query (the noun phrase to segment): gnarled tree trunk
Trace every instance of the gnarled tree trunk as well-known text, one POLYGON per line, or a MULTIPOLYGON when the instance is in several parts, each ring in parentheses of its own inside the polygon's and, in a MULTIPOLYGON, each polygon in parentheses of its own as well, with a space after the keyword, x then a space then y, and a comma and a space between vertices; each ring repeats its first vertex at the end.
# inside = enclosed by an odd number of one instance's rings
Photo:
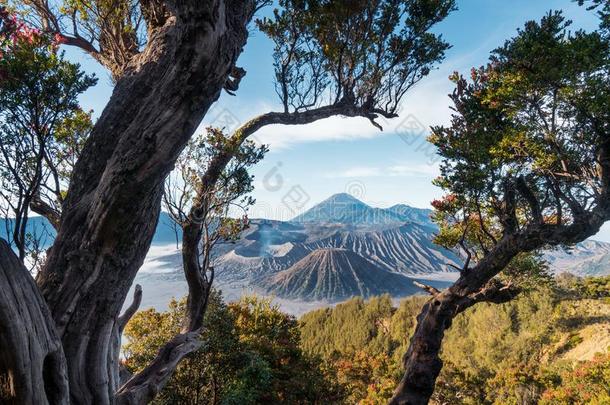
POLYGON ((71 402, 104 404, 111 403, 118 388, 116 346, 117 317, 136 274, 144 259, 156 227, 164 179, 171 169, 178 155, 212 103, 217 100, 247 39, 247 24, 253 13, 254 1, 217 0, 205 2, 194 1, 166 2, 167 12, 163 24, 152 32, 145 50, 133 59, 117 83, 111 98, 95 126, 75 169, 63 209, 57 237, 37 281, 50 309, 62 342, 67 362, 71 402))
POLYGON ((0 374, 7 383, 7 387, 0 387, 0 402, 19 404, 69 404, 69 399, 67 370, 61 342, 57 334, 47 306, 30 274, 4 240, 0 239, 0 313, 0 374))

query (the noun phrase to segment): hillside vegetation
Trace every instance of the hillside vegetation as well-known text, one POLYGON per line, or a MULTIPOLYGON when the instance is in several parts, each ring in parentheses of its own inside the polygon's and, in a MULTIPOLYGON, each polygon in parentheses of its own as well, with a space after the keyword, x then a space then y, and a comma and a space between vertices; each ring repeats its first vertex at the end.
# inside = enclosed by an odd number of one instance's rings
MULTIPOLYGON (((479 305, 458 316, 446 336, 442 356, 445 365, 438 381, 433 400, 435 404, 605 404, 610 403, 610 286, 610 277, 581 279, 563 274, 557 281, 557 285, 541 287, 503 305, 479 305)), ((309 312, 301 318, 302 346, 307 353, 320 356, 325 362, 335 368, 338 381, 349 389, 348 403, 378 404, 388 400, 401 374, 401 355, 407 351, 408 339, 403 330, 413 331, 416 316, 425 297, 405 298, 396 309, 387 295, 368 300, 353 299, 336 307, 309 312)))
MULTIPOLYGON (((181 364, 157 402, 161 404, 185 403, 194 404, 310 404, 386 404, 401 374, 401 357, 409 343, 405 331, 413 331, 416 315, 427 298, 423 296, 408 297, 397 304, 387 294, 369 299, 355 298, 333 307, 309 312, 298 320, 281 312, 268 301, 252 297, 226 305, 219 293, 214 293, 206 317, 205 345, 181 364)), ((541 286, 504 305, 479 305, 458 316, 447 333, 442 355, 445 365, 438 381, 432 404, 609 404, 610 398, 610 278, 581 278, 561 274, 552 285, 541 286)), ((174 302, 167 313, 159 313, 152 309, 140 312, 132 319, 125 332, 129 342, 124 347, 125 365, 130 372, 137 372, 153 357, 165 338, 179 329, 184 302, 174 302)))

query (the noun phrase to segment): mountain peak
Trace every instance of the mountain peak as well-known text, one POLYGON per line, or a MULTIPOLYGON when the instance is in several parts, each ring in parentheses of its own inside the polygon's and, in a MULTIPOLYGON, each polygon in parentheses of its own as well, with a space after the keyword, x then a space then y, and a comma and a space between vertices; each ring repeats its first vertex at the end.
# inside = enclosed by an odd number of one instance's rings
POLYGON ((310 222, 333 223, 357 223, 359 218, 368 216, 366 214, 374 209, 348 193, 339 193, 331 196, 295 218, 291 222, 310 222))
POLYGON ((398 215, 406 221, 417 223, 422 225, 436 228, 436 225, 432 222, 431 218, 432 212, 430 209, 413 207, 403 204, 397 204, 385 209, 388 211, 394 213, 398 215))
POLYGON ((319 204, 331 203, 352 204, 357 204, 367 206, 369 206, 349 193, 342 192, 344 193, 338 193, 334 194, 319 204))
POLYGON ((347 193, 340 193, 332 195, 328 198, 297 217, 293 218, 291 222, 306 223, 335 223, 351 225, 384 226, 392 224, 399 224, 407 222, 414 222, 428 226, 433 226, 430 221, 430 210, 414 208, 401 204, 385 209, 372 207, 361 201, 357 198, 347 193))

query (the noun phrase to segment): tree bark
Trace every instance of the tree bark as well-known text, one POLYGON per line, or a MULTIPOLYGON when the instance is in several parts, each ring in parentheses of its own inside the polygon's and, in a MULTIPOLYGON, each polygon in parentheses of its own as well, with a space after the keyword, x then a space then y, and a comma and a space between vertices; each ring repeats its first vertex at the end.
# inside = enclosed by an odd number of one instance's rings
POLYGON ((457 315, 478 302, 486 302, 501 303, 510 301, 519 293, 518 289, 491 282, 478 293, 466 297, 455 295, 450 289, 442 292, 435 293, 433 298, 425 304, 417 318, 417 327, 411 339, 411 343, 408 350, 403 359, 405 369, 405 373, 395 392, 390 404, 413 405, 420 405, 427 404, 434 391, 436 380, 442 368, 443 363, 440 357, 440 351, 445 332, 451 325, 452 321, 457 315))
POLYGON ((55 328, 47 306, 30 274, 4 240, 0 239, 0 312, 0 374, 5 374, 9 382, 8 392, 0 393, 0 402, 19 404, 69 404, 69 398, 67 368, 61 342, 55 328), (2 398, 3 394, 9 398, 2 398))
MULTIPOLYGON (((202 327, 211 285, 211 280, 206 280, 205 275, 208 269, 200 265, 200 244, 202 237, 202 232, 201 225, 193 218, 190 215, 183 229, 183 239, 182 256, 183 268, 188 287, 188 294, 186 306, 186 311, 182 326, 181 333, 186 333, 196 331, 202 327)), ((208 249, 205 245, 203 248, 208 249)))
POLYGON ((58 229, 60 221, 60 213, 43 200, 39 195, 35 195, 32 199, 29 204, 29 208, 34 212, 46 218, 56 231, 58 229))
POLYGON ((191 1, 165 2, 169 11, 163 25, 152 32, 145 50, 133 60, 116 86, 109 102, 95 126, 75 168, 63 210, 57 237, 37 281, 50 309, 63 345, 68 367, 71 400, 75 403, 111 404, 117 388, 117 363, 113 341, 116 336, 117 317, 138 269, 143 262, 157 224, 164 179, 171 169, 177 157, 209 107, 219 96, 247 39, 247 25, 254 9, 254 1, 218 0, 206 2, 191 1))

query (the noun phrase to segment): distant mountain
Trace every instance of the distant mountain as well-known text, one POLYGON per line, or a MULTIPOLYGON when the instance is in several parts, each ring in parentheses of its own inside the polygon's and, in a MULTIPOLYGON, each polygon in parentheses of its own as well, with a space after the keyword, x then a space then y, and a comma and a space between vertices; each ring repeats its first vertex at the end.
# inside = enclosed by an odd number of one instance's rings
POLYGON ((219 277, 226 280, 241 281, 279 272, 287 269, 312 252, 322 249, 345 249, 357 254, 386 271, 411 275, 453 271, 449 264, 458 264, 461 260, 455 253, 432 243, 433 228, 413 223, 398 223, 384 229, 360 227, 356 228, 350 225, 321 223, 289 223, 265 220, 252 220, 250 227, 236 244, 222 246, 216 253, 215 264, 219 277))
POLYGON ((379 208, 374 208, 346 193, 341 193, 334 195, 318 204, 302 214, 292 219, 290 222, 297 223, 337 223, 351 225, 379 225, 399 223, 407 221, 406 217, 396 212, 390 210, 379 208))
POLYGON ((176 243, 176 239, 181 242, 181 230, 178 228, 177 234, 173 224, 173 222, 168 213, 164 212, 160 212, 159 221, 152 242, 153 245, 161 245, 165 244, 176 243))
MULTIPOLYGON (((32 235, 36 235, 36 238, 41 242, 41 247, 46 248, 52 244, 56 234, 55 230, 45 218, 38 216, 29 219, 26 228, 26 232, 32 235)), ((14 220, 10 219, 0 219, 0 237, 6 240, 11 239, 6 236, 12 232, 14 220)))
MULTIPOLYGON (((38 216, 34 216, 29 218, 26 231, 41 238, 42 247, 47 248, 52 244, 56 234, 55 230, 45 217, 38 216)), ((165 211, 160 213, 159 221, 152 243, 156 245, 164 245, 176 242, 176 234, 169 216, 165 211)), ((7 239, 7 230, 11 232, 13 220, 0 218, 0 238, 7 239)), ((181 240, 180 232, 177 239, 181 240)))
POLYGON ((355 296, 366 297, 388 293, 394 296, 402 296, 411 295, 419 292, 410 279, 402 275, 390 272, 381 268, 354 252, 346 249, 327 248, 313 251, 286 270, 272 276, 263 284, 266 292, 283 298, 296 299, 308 301, 339 301, 355 296))
POLYGON ((601 242, 592 240, 588 240, 577 244, 573 247, 569 248, 559 248, 547 250, 543 255, 544 259, 548 262, 551 270, 556 274, 567 272, 581 276, 597 276, 610 275, 610 243, 601 242))
POLYGON ((308 244, 309 249, 326 248, 341 248, 353 251, 374 262, 386 270, 408 274, 419 274, 452 271, 450 264, 457 265, 462 261, 456 253, 431 242, 434 235, 432 228, 414 223, 405 223, 388 229, 352 232, 346 231, 338 231, 328 237, 317 240, 308 244))
MULTIPOLYGON (((335 194, 289 222, 265 220, 252 220, 251 226, 234 245, 224 246, 216 254, 216 268, 219 279, 242 285, 255 285, 284 297, 296 297, 303 300, 322 299, 333 300, 332 294, 342 297, 354 293, 357 283, 354 278, 371 282, 363 273, 347 277, 342 271, 351 269, 350 260, 375 269, 410 277, 421 277, 431 273, 438 277, 448 277, 437 273, 454 273, 453 265, 459 265, 463 259, 455 252, 441 247, 432 242, 437 229, 430 219, 431 210, 415 208, 400 204, 384 209, 371 207, 348 194, 335 194), (332 265, 322 265, 330 260, 332 265)), ((568 271, 580 275, 596 275, 610 273, 610 244, 587 241, 570 250, 561 249, 545 252, 554 272, 568 271)), ((380 289, 395 294, 387 285, 375 284, 370 290, 380 289)))
POLYGON ((426 225, 436 228, 438 226, 431 221, 432 210, 428 209, 412 207, 404 204, 397 204, 386 209, 386 211, 392 212, 399 215, 404 221, 414 222, 419 224, 426 225))
MULTIPOLYGON (((431 211, 401 204, 386 208, 372 207, 348 194, 335 194, 303 214, 287 222, 264 219, 252 219, 249 227, 237 242, 218 244, 212 254, 218 282, 241 291, 253 287, 285 297, 296 297, 300 300, 336 300, 353 295, 386 293, 402 295, 415 290, 408 278, 432 274, 438 278, 448 278, 454 271, 450 265, 459 265, 461 258, 454 252, 434 244, 432 240, 437 229, 430 219, 431 211), (405 289, 402 279, 408 280, 405 289)), ((175 233, 168 214, 162 212, 152 243, 151 253, 138 276, 161 293, 171 280, 178 289, 181 262, 180 254, 173 245, 182 238, 175 233)), ((582 276, 610 274, 610 244, 588 240, 570 249, 561 248, 546 251, 544 255, 554 273, 568 272, 582 276)), ((32 217, 28 226, 28 232, 44 234, 44 247, 50 246, 56 232, 43 217, 32 217)), ((6 230, 12 222, 0 220, 0 237, 6 238, 6 230)))

